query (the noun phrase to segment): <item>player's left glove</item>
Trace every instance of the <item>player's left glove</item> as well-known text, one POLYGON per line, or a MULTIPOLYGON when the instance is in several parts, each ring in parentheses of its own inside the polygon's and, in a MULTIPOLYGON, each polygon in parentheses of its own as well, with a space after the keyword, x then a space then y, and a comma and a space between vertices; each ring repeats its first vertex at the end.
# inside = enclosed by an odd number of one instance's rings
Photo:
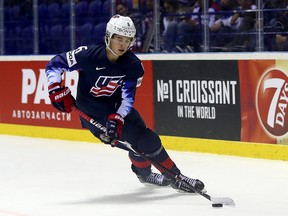
POLYGON ((122 135, 122 129, 124 124, 124 120, 123 117, 116 113, 114 114, 110 114, 107 119, 106 126, 107 129, 106 133, 106 137, 107 135, 111 140, 120 139, 121 139, 122 135))

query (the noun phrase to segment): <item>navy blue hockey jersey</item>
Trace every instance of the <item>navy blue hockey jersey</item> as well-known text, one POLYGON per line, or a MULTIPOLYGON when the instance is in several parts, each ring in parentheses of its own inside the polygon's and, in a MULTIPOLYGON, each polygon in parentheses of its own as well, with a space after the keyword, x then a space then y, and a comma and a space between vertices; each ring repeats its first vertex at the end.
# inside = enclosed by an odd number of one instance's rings
POLYGON ((46 67, 46 73, 49 87, 55 83, 61 83, 61 76, 63 72, 69 72, 75 70, 79 70, 79 76, 76 101, 77 106, 83 111, 92 117, 99 118, 111 113, 119 113, 123 118, 131 111, 135 98, 136 88, 141 85, 142 79, 144 72, 141 61, 129 50, 118 59, 115 63, 111 63, 107 57, 105 44, 98 46, 82 46, 72 51, 54 56, 48 63, 46 67))

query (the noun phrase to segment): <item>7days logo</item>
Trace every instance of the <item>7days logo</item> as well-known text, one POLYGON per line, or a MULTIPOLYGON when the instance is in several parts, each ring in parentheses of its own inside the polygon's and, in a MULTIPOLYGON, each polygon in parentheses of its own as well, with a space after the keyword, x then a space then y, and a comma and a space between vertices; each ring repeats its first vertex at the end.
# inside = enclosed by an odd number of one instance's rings
POLYGON ((256 103, 258 116, 260 121, 265 129, 273 136, 280 136, 285 135, 288 131, 288 120, 287 115, 288 109, 287 111, 288 101, 288 79, 287 74, 280 70, 276 69, 272 69, 268 71, 263 75, 258 84, 258 88, 256 98, 256 103))

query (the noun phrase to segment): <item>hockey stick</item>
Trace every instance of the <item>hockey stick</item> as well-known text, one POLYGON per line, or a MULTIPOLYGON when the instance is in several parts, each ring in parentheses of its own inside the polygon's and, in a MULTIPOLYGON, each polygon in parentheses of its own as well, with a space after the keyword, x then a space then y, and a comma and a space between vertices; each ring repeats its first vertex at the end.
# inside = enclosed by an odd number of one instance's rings
MULTIPOLYGON (((234 201, 230 198, 226 197, 220 198, 212 197, 206 193, 202 192, 203 191, 198 190, 191 185, 184 181, 177 175, 166 168, 160 164, 154 161, 138 150, 136 148, 132 147, 132 145, 126 141, 120 140, 116 141, 120 143, 127 148, 151 163, 152 165, 161 170, 162 170, 168 175, 178 181, 184 184, 189 188, 204 197, 212 202, 212 204, 220 204, 234 207, 235 205, 234 201)), ((72 109, 75 112, 84 119, 97 128, 105 133, 107 128, 80 110, 75 106, 73 104, 72 109)))

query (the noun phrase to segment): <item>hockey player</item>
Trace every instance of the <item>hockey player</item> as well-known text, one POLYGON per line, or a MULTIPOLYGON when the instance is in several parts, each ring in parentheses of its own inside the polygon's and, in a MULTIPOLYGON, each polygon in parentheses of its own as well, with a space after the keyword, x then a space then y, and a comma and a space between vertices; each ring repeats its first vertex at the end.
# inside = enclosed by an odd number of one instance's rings
MULTIPOLYGON (((71 105, 75 104, 79 109, 107 127, 107 131, 105 134, 84 119, 80 117, 81 123, 83 127, 89 129, 93 135, 105 143, 115 145, 114 140, 121 139, 125 140, 144 154, 174 173, 178 175, 181 179, 199 190, 204 189, 204 185, 200 180, 187 177, 183 175, 168 155, 161 143, 159 136, 146 126, 141 116, 133 106, 136 90, 141 84, 144 72, 141 62, 130 50, 135 38, 136 31, 132 20, 129 17, 114 15, 107 24, 105 38, 105 45, 86 46, 82 46, 72 51, 54 56, 48 63, 46 67, 46 73, 48 80, 48 84, 49 96, 53 106, 63 112, 71 112, 71 105), (63 73, 72 71, 79 70, 79 77, 76 101, 73 97, 69 88, 61 85, 61 78, 63 73)), ((130 151, 128 151, 129 157, 132 163, 131 168, 141 182, 161 186, 166 186, 171 185, 173 188, 192 193, 194 192, 184 184, 166 175, 159 170, 161 174, 152 172, 151 169, 151 163, 146 160, 130 151)), ((120 144, 116 144, 120 148, 120 144)))

